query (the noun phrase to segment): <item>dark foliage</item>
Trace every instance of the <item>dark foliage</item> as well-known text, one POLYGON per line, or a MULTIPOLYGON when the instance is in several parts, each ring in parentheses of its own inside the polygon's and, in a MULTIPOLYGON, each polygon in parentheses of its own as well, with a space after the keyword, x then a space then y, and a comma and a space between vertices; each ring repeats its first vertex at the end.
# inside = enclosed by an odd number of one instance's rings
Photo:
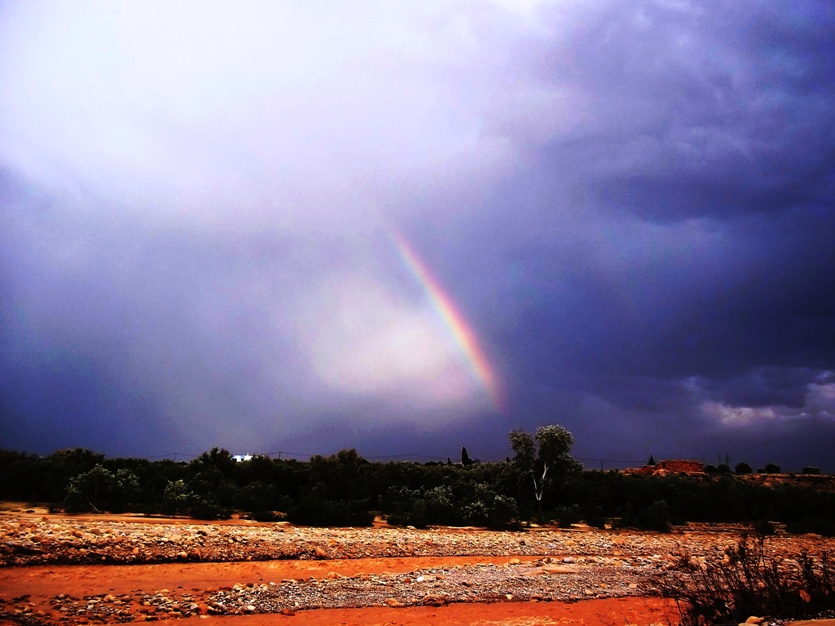
POLYGON ((743 622, 751 615, 766 615, 788 619, 799 619, 816 616, 823 611, 835 608, 835 571, 828 552, 815 557, 803 552, 797 560, 785 560, 768 557, 765 548, 766 537, 761 536, 755 540, 745 537, 736 546, 729 549, 724 560, 701 564, 682 559, 683 572, 681 576, 666 580, 662 585, 663 594, 678 601, 683 626, 696 626, 706 624, 735 624, 743 622))
POLYGON ((342 526, 351 527, 370 526, 374 519, 374 514, 370 510, 369 502, 365 500, 359 501, 345 501, 319 500, 312 497, 306 497, 288 513, 288 520, 296 524, 314 526, 342 526))
POLYGON ((749 464, 744 462, 736 464, 734 470, 737 475, 751 474, 753 470, 749 464))
POLYGON ((306 462, 257 456, 247 462, 236 462, 228 451, 216 447, 188 463, 125 458, 109 459, 89 450, 71 449, 45 457, 0 450, 0 499, 50 503, 50 510, 161 513, 211 519, 226 518, 234 511, 262 521, 287 517, 300 523, 359 526, 371 523, 373 512, 386 516, 389 523, 419 527, 436 524, 516 528, 523 520, 555 521, 564 526, 582 521, 601 528, 606 524, 662 531, 686 521, 755 523, 765 520, 782 523, 791 532, 835 535, 835 493, 814 490, 794 483, 766 486, 742 479, 729 472, 698 476, 668 475, 664 476, 626 475, 617 471, 576 471, 576 462, 566 453, 570 438, 562 430, 545 428, 539 438, 521 431, 514 431, 512 460, 486 463, 371 463, 350 448, 329 456, 315 456, 306 462), (554 447, 544 435, 553 435, 554 447))

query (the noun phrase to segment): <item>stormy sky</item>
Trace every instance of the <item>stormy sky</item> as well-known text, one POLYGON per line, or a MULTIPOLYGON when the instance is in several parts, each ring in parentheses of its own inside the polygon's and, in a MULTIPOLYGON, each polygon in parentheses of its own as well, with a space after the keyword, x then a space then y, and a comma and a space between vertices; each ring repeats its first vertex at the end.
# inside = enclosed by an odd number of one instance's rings
POLYGON ((0 447, 39 453, 83 445, 112 456, 190 455, 218 445, 237 453, 329 454, 351 446, 367 457, 459 458, 461 445, 482 461, 505 458, 508 430, 559 422, 575 435, 574 453, 590 468, 637 465, 648 458, 688 458, 835 471, 835 11, 830 2, 683 1, 217 2, 54 2, 0 1, 0 447))

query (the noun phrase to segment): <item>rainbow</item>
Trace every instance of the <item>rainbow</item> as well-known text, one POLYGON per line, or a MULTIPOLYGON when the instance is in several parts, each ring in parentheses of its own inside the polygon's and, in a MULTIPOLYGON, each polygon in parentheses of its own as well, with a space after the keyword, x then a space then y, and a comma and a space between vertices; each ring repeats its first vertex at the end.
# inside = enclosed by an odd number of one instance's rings
POLYGON ((503 398, 498 379, 479 343, 475 334, 450 298, 430 272, 427 266, 412 248, 408 242, 397 229, 391 228, 390 232, 402 259, 410 271, 419 281, 453 338, 465 355, 476 379, 484 389, 497 410, 503 413, 503 398))

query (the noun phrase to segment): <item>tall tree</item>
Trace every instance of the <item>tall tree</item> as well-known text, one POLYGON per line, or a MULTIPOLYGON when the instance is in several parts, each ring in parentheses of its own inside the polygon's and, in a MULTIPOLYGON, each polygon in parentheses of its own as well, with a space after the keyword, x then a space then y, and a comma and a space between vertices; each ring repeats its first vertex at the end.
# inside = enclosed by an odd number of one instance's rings
POLYGON ((533 482, 535 498, 541 515, 543 511, 542 501, 547 480, 564 479, 568 474, 579 470, 582 466, 569 454, 573 443, 573 435, 563 427, 558 425, 540 426, 534 435, 518 429, 509 432, 509 440, 514 453, 513 464, 522 472, 531 476, 533 482))
POLYGON ((461 461, 462 465, 469 465, 473 462, 470 458, 467 450, 466 447, 462 447, 461 454, 461 461))

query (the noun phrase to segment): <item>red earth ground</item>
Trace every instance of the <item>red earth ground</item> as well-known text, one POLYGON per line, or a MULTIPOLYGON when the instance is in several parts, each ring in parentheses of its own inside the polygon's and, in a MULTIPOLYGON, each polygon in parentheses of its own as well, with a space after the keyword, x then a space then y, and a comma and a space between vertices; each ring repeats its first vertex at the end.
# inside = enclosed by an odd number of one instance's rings
MULTIPOLYGON (((57 611, 53 599, 60 594, 82 598, 99 594, 135 594, 139 591, 152 594, 161 589, 203 592, 231 587, 240 581, 255 580, 318 579, 327 577, 406 573, 425 568, 504 563, 534 561, 537 557, 519 556, 416 556, 412 557, 230 562, 194 562, 120 565, 57 565, 13 566, 0 568, 0 599, 5 600, 6 618, 0 617, 0 624, 49 624, 87 624, 84 617, 67 618, 57 611), (14 608, 27 605, 28 619, 14 617, 14 608)), ((134 614, 133 619, 180 625, 204 621, 221 626, 263 626, 274 624, 350 625, 379 626, 438 624, 491 626, 501 624, 514 626, 564 624, 608 625, 677 624, 679 614, 674 602, 657 597, 600 598, 569 602, 551 601, 525 601, 454 603, 443 606, 332 608, 300 610, 293 614, 210 615, 205 613, 187 618, 167 619, 163 616, 134 614)), ((193 520, 148 519, 130 516, 63 517, 69 526, 85 519, 179 525, 193 520)), ((15 511, 15 519, 46 519, 41 511, 15 511)), ((215 528, 250 523, 241 519, 216 524, 215 528)), ((438 533, 485 532, 480 530, 438 529, 438 533)), ((50 514, 50 521, 63 518, 50 514)))

